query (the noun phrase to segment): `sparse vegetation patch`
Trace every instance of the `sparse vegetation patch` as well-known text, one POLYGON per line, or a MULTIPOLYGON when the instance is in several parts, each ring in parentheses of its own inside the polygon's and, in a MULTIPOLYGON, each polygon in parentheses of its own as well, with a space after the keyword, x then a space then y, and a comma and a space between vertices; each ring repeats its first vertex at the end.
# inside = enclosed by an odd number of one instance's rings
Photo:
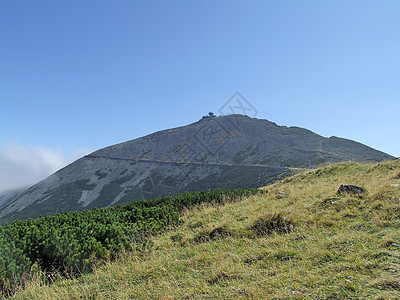
POLYGON ((294 222, 290 218, 281 213, 274 214, 268 213, 255 221, 251 229, 256 236, 264 236, 273 234, 274 232, 278 234, 285 234, 290 232, 294 230, 295 226, 294 222))

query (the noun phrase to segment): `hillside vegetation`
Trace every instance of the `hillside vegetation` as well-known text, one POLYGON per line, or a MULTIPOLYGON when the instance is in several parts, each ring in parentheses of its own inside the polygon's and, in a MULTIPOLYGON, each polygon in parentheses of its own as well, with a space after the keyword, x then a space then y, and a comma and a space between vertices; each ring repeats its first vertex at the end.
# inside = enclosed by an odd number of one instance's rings
POLYGON ((133 247, 120 253, 118 259, 96 267, 92 273, 70 280, 59 280, 49 286, 45 277, 39 275, 15 295, 15 299, 216 299, 238 298, 273 299, 355 299, 361 298, 384 299, 400 299, 400 160, 375 164, 342 163, 294 176, 264 188, 264 192, 238 199, 232 202, 204 203, 181 211, 180 223, 171 229, 153 237, 148 247, 140 249, 133 247), (357 195, 335 193, 341 184, 351 184, 363 187, 367 192, 357 195))
POLYGON ((23 221, 17 220, 11 224, 0 228, 0 291, 5 295, 11 295, 17 286, 23 286, 37 271, 53 281, 55 271, 60 275, 76 277, 82 273, 90 271, 95 263, 104 260, 112 260, 121 250, 134 247, 147 248, 150 237, 166 229, 170 226, 179 223, 180 213, 184 209, 208 202, 217 203, 255 194, 257 189, 238 189, 234 190, 218 190, 188 193, 180 195, 145 201, 136 201, 129 204, 106 208, 99 208, 81 212, 72 212, 23 221))

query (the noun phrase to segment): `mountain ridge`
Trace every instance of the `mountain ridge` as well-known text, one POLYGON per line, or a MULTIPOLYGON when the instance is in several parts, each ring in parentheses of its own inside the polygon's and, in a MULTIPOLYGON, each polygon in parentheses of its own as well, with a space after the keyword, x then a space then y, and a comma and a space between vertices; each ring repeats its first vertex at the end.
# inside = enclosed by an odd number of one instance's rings
POLYGON ((292 174, 295 168, 307 168, 347 160, 362 162, 375 162, 394 158, 391 156, 354 141, 335 137, 326 138, 309 130, 298 127, 280 126, 273 122, 241 115, 229 115, 203 119, 188 125, 160 131, 132 140, 102 148, 73 162, 27 190, 16 198, 0 206, 0 218, 4 221, 11 221, 16 218, 35 217, 46 214, 53 214, 64 211, 80 210, 117 204, 142 199, 148 199, 190 191, 214 188, 245 188, 262 186, 292 174))

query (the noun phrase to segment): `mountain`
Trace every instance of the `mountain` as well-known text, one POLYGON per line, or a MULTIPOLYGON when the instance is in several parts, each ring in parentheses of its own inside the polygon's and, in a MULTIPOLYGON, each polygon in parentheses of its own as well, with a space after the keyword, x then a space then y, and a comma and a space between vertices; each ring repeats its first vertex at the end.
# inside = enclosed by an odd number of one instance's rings
POLYGON ((325 138, 304 128, 280 126, 272 122, 241 115, 219 116, 208 116, 190 125, 157 132, 144 137, 104 148, 79 159, 30 188, 20 195, 0 206, 0 217, 2 222, 55 213, 109 206, 141 199, 147 199, 189 191, 217 188, 259 187, 292 174, 297 170, 347 160, 362 162, 372 162, 393 159, 391 156, 354 141, 335 137, 325 138))
POLYGON ((5 190, 7 191, 0 192, 0 207, 6 205, 8 201, 9 201, 15 198, 24 192, 27 188, 28 187, 25 187, 16 189, 9 190, 5 190))

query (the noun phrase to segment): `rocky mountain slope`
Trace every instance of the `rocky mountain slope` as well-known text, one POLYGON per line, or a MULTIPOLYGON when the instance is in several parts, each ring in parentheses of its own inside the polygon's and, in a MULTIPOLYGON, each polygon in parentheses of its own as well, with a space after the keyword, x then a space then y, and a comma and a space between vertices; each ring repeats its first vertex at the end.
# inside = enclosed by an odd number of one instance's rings
POLYGON ((104 148, 81 158, 30 188, 17 197, 0 205, 0 217, 2 222, 20 218, 35 217, 46 214, 108 206, 140 199, 147 199, 189 191, 216 188, 256 187, 265 185, 293 173, 294 169, 347 160, 362 162, 387 160, 393 157, 354 141, 335 137, 325 138, 306 129, 295 127, 279 126, 272 122, 238 115, 208 117, 187 126, 157 132, 141 138, 104 148))
POLYGON ((15 198, 24 192, 28 187, 24 187, 26 188, 21 188, 9 190, 1 192, 0 193, 0 207, 4 205, 11 200, 15 198))

